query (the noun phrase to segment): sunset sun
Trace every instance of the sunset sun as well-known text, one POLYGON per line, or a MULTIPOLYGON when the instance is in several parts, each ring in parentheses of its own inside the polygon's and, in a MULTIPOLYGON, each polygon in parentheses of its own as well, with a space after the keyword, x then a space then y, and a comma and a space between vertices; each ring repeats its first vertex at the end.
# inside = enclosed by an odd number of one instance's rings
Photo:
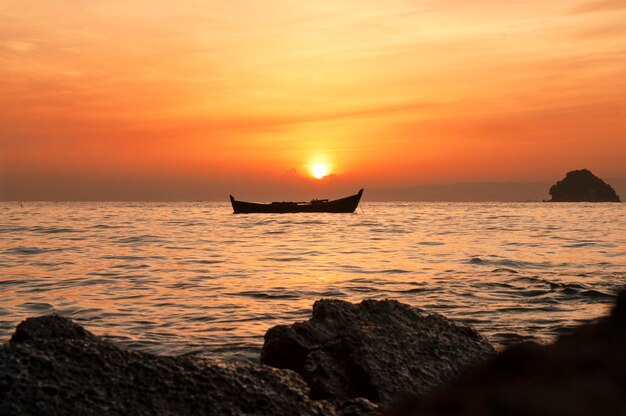
POLYGON ((321 179, 326 176, 327 176, 328 172, 328 167, 324 164, 314 164, 312 168, 312 175, 317 179, 321 179))

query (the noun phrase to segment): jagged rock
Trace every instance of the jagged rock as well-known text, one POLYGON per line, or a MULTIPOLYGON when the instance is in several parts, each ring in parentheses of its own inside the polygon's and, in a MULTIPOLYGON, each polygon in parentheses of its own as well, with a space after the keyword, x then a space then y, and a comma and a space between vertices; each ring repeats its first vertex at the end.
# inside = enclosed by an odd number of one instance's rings
POLYGON ((619 197, 611 186, 586 169, 568 172, 565 178, 554 185, 550 188, 549 193, 551 196, 551 202, 620 202, 619 197))
POLYGON ((572 333, 562 337, 554 344, 543 346, 530 343, 509 348, 493 359, 465 373, 458 381, 429 397, 406 403, 389 412, 389 416, 439 416, 482 415, 593 416, 626 415, 626 290, 620 295, 611 315, 596 322, 579 327, 572 333))
POLYGON ((332 415, 336 413, 334 407, 326 402, 309 400, 307 386, 297 374, 260 365, 214 361, 200 361, 183 357, 165 357, 139 352, 126 351, 95 336, 69 320, 57 315, 29 319, 19 325, 11 341, 0 348, 0 415, 230 415, 253 414, 264 415, 332 415))
POLYGON ((455 323, 439 315, 426 313, 410 306, 389 300, 382 301, 366 300, 359 304, 336 300, 321 300, 314 303, 312 320, 287 326, 277 326, 267 331, 261 357, 262 362, 278 368, 292 369, 302 375, 311 388, 311 397, 315 399, 327 399, 338 404, 355 397, 364 397, 374 402, 386 404, 408 395, 423 395, 455 378, 462 370, 487 358, 494 353, 493 347, 481 336, 469 327, 455 323))

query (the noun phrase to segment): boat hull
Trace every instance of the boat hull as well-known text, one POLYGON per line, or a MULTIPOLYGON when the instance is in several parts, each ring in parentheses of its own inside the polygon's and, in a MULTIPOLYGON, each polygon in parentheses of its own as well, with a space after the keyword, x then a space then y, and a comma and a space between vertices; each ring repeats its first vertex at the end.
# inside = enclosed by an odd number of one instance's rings
POLYGON ((230 198, 234 213, 304 213, 308 212, 313 213, 353 213, 356 209, 360 201, 363 192, 362 188, 357 194, 344 198, 324 202, 310 203, 305 204, 286 202, 265 204, 248 202, 235 200, 231 194, 230 198))

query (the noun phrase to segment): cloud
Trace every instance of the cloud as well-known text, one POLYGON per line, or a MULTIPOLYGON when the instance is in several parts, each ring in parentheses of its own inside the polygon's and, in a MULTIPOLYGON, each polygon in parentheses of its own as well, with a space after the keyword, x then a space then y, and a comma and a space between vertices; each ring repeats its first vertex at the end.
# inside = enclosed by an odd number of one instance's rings
MULTIPOLYGON (((609 25, 605 25, 582 31, 575 34, 575 38, 584 41, 609 41, 613 39, 618 38, 626 37, 626 26, 622 24, 613 24, 609 25)), ((614 58, 610 58, 615 62, 614 58)))
POLYGON ((13 40, 4 41, 0 42, 0 45, 4 46, 4 47, 16 52, 23 52, 21 53, 29 52, 35 49, 37 46, 35 43, 26 41, 13 40))
POLYGON ((571 11, 571 14, 582 14, 600 12, 605 12, 626 9, 626 1, 622 0, 596 0, 594 1, 588 1, 580 4, 571 11))

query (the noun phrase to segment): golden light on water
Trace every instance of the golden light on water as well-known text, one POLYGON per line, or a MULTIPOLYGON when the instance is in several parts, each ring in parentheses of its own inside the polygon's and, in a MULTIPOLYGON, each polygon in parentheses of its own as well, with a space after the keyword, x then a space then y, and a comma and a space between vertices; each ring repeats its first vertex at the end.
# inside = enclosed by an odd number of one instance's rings
POLYGON ((312 166, 312 174, 315 178, 320 179, 328 175, 328 168, 326 164, 321 163, 317 163, 312 166))

